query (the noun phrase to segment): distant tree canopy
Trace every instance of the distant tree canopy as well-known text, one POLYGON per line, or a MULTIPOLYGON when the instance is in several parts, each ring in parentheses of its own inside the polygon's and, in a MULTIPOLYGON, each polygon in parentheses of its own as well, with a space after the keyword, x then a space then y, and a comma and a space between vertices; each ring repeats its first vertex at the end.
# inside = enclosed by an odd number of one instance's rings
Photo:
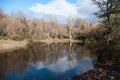
POLYGON ((119 40, 120 38, 120 0, 92 0, 93 3, 98 6, 99 10, 99 11, 94 14, 98 16, 97 17, 101 19, 101 22, 105 28, 105 32, 103 33, 105 41, 106 40, 109 44, 109 41, 115 42, 119 40))
POLYGON ((26 38, 29 39, 43 39, 54 38, 58 38, 62 39, 60 38, 75 39, 81 39, 87 35, 85 34, 87 34, 91 31, 93 30, 91 29, 95 29, 96 26, 92 25, 90 24, 92 23, 89 23, 79 18, 72 20, 74 19, 70 20, 69 18, 65 20, 69 22, 67 23, 62 23, 58 20, 57 19, 55 16, 46 16, 46 19, 29 18, 27 18, 25 14, 22 11, 16 10, 11 11, 11 13, 9 15, 5 14, 1 8, 0 9, 0 38, 8 38, 16 40, 22 40, 26 38))

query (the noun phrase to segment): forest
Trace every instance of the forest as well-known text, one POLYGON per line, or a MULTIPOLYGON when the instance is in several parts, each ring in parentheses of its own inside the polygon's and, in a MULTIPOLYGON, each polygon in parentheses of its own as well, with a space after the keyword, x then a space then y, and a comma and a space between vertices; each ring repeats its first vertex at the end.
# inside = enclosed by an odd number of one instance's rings
POLYGON ((97 24, 99 23, 91 23, 87 22, 80 18, 74 19, 76 18, 68 18, 66 21, 66 23, 63 23, 58 20, 53 16, 47 16, 47 18, 46 20, 44 19, 31 18, 27 18, 24 13, 18 10, 14 11, 12 11, 9 15, 4 13, 2 9, 0 9, 0 37, 3 38, 7 38, 15 40, 33 39, 39 39, 37 40, 46 39, 56 38, 59 39, 69 39, 71 36, 71 38, 76 40, 77 39, 84 39, 88 37, 94 36, 98 36, 100 35, 98 29, 101 27, 97 24))
POLYGON ((120 37, 120 16, 120 1, 118 0, 103 1, 91 0, 94 2, 92 3, 98 5, 99 11, 94 14, 99 18, 99 22, 91 23, 84 20, 78 17, 79 18, 75 18, 69 17, 68 20, 67 18, 65 23, 61 22, 54 16, 46 16, 46 18, 45 19, 29 18, 23 12, 18 10, 14 10, 9 14, 5 14, 3 10, 0 7, 0 38, 16 40, 21 40, 28 39, 32 40, 33 39, 41 40, 50 39, 68 39, 81 40, 84 42, 91 42, 102 41, 106 43, 112 43, 119 41, 120 37))
POLYGON ((95 23, 89 22, 88 22, 78 17, 77 18, 69 17, 67 18, 65 22, 63 22, 59 20, 54 16, 47 16, 46 14, 45 18, 36 18, 28 17, 24 12, 17 10, 13 10, 8 14, 4 13, 4 9, 3 11, 1 7, 0 10, 0 37, 1 39, 16 40, 14 41, 20 40, 18 41, 26 40, 31 41, 38 40, 52 40, 54 39, 59 40, 63 41, 62 40, 66 39, 70 41, 74 40, 78 40, 82 42, 83 43, 87 43, 102 44, 100 45, 104 44, 113 46, 120 43, 119 41, 120 39, 120 1, 118 0, 113 0, 103 1, 105 0, 100 1, 96 0, 92 0, 92 3, 98 7, 100 9, 95 13, 93 14, 98 17, 98 21, 94 22, 95 23))

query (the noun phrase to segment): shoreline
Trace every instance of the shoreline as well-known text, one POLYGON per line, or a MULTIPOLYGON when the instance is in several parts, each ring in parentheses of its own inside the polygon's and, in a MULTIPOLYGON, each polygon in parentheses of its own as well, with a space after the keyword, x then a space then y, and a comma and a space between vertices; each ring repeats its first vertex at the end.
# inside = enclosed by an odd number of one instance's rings
POLYGON ((27 46, 29 42, 26 40, 21 41, 7 40, 1 39, 0 42, 0 53, 10 52, 21 48, 27 48, 27 46))
POLYGON ((92 70, 90 70, 88 71, 83 74, 73 77, 70 79, 67 80, 119 80, 120 79, 120 75, 119 72, 112 70, 100 68, 96 68, 92 70))
MULTIPOLYGON (((39 42, 38 43, 50 44, 53 43, 66 43, 70 42, 70 41, 69 39, 53 39, 39 40, 33 40, 31 41, 26 39, 26 40, 19 41, 8 39, 9 40, 1 39, 0 42, 0 53, 10 52, 21 48, 27 48, 29 45, 30 44, 39 42)), ((78 40, 71 40, 72 41, 71 42, 76 43, 82 43, 82 41, 78 40)))
POLYGON ((71 41, 68 39, 50 39, 38 40, 34 40, 33 38, 33 42, 38 42, 47 44, 56 43, 66 43, 70 42, 75 43, 82 43, 82 41, 80 40, 71 40, 71 41))

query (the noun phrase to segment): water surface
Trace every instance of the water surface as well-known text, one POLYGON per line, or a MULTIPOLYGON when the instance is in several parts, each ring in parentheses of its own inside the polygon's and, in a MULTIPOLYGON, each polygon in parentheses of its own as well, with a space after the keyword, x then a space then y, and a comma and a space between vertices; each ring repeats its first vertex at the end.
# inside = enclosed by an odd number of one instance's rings
POLYGON ((94 67, 90 54, 91 51, 87 48, 84 46, 77 44, 62 44, 58 43, 60 44, 43 44, 34 46, 26 50, 23 50, 23 49, 12 52, 11 53, 3 54, 0 55, 0 80, 65 80, 72 77, 82 74, 94 68, 94 67))

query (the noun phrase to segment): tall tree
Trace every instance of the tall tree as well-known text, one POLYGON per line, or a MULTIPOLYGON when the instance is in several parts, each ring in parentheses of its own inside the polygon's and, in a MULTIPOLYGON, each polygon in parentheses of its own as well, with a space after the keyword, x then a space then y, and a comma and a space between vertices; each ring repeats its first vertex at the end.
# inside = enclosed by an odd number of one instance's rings
POLYGON ((71 17, 69 19, 68 17, 67 24, 69 28, 69 38, 71 42, 72 39, 72 29, 75 23, 75 19, 71 17))
POLYGON ((103 32, 104 38, 107 42, 108 44, 113 38, 114 40, 119 37, 117 36, 120 36, 120 31, 118 35, 118 33, 114 34, 111 34, 117 31, 115 30, 120 29, 120 20, 119 22, 120 18, 120 0, 92 0, 92 2, 98 6, 99 10, 99 11, 94 14, 98 15, 96 16, 101 19, 101 23, 102 23, 104 27, 105 25, 105 29, 106 29, 104 33, 103 32), (113 37, 114 35, 114 39, 113 37))

